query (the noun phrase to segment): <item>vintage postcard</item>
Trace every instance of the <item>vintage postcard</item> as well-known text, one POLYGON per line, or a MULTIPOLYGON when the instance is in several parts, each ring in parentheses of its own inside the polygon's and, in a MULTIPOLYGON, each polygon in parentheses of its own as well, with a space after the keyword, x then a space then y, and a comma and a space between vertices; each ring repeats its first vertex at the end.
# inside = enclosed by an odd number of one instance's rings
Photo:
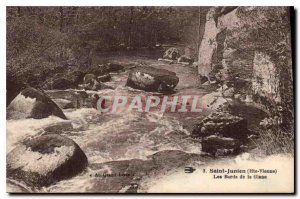
POLYGON ((7 192, 12 193, 294 193, 294 141, 293 42, 293 7, 192 6, 188 7, 169 6, 100 6, 96 7, 32 6, 6 6, 6 176, 7 192))

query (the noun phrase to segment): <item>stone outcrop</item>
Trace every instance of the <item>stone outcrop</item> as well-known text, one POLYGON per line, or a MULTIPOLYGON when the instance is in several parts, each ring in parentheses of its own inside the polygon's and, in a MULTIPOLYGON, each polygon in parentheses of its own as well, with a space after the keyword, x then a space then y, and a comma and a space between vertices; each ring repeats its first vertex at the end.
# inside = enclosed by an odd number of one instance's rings
POLYGON ((233 115, 229 113, 225 112, 215 112, 211 114, 210 114, 199 123, 195 125, 192 131, 192 136, 197 137, 206 137, 212 135, 219 135, 225 137, 229 137, 239 139, 246 139, 249 132, 247 128, 247 120, 241 117, 233 115))
MULTIPOLYGON (((270 56, 269 56, 265 53, 259 52, 255 52, 255 54, 253 64, 253 71, 252 86, 253 94, 256 95, 257 100, 263 100, 275 103, 276 104, 280 104, 281 102, 281 98, 279 90, 279 85, 280 81, 278 71, 278 69, 276 69, 276 64, 271 61, 270 56)), ((261 102, 262 104, 267 102, 261 102)))
POLYGON ((226 33, 236 26, 238 24, 239 20, 236 14, 236 7, 228 7, 225 9, 218 7, 214 7, 209 9, 206 15, 205 30, 203 34, 203 38, 200 45, 199 49, 198 64, 198 74, 207 77, 210 81, 210 79, 215 80, 217 73, 223 68, 226 72, 226 67, 224 67, 224 63, 222 63, 223 54, 226 47, 226 42, 225 44, 226 37, 226 33))
POLYGON ((46 135, 26 141, 21 145, 12 150, 7 156, 7 177, 10 178, 22 181, 31 186, 39 187, 48 186, 61 180, 69 178, 83 171, 87 165, 88 161, 86 156, 77 144, 69 138, 59 135, 50 134, 52 135, 46 135))
POLYGON ((221 156, 236 155, 242 151, 242 145, 248 143, 248 135, 251 133, 248 129, 248 123, 246 119, 239 116, 234 115, 221 109, 226 109, 224 105, 224 107, 219 109, 215 112, 212 113, 203 119, 197 124, 194 125, 191 134, 192 138, 201 138, 201 151, 209 154, 213 156, 221 156))
POLYGON ((222 137, 214 135, 212 135, 203 139, 201 143, 202 147, 202 152, 209 153, 215 156, 224 156, 237 154, 241 149, 240 150, 241 142, 237 139, 236 139, 228 137, 222 137))
POLYGON ((147 91, 157 92, 161 92, 163 93, 172 91, 175 88, 179 81, 179 79, 176 75, 176 73, 163 69, 159 69, 152 67, 138 67, 131 71, 128 77, 128 79, 126 85, 130 87, 147 91))
POLYGON ((51 100, 49 96, 48 96, 43 92, 39 90, 29 87, 20 92, 10 104, 7 108, 7 119, 18 119, 31 118, 38 119, 45 118, 51 115, 54 115, 63 119, 66 119, 66 117, 60 108, 51 100))
POLYGON ((219 84, 226 84, 235 89, 233 93, 231 89, 224 93, 228 97, 232 98, 232 94, 237 99, 246 103, 255 103, 264 109, 264 110, 282 118, 283 123, 289 124, 293 117, 293 84, 291 54, 290 12, 288 7, 273 8, 269 7, 210 7, 206 15, 205 25, 201 43, 199 48, 198 65, 198 72, 200 76, 205 76, 207 80, 214 78, 219 84))

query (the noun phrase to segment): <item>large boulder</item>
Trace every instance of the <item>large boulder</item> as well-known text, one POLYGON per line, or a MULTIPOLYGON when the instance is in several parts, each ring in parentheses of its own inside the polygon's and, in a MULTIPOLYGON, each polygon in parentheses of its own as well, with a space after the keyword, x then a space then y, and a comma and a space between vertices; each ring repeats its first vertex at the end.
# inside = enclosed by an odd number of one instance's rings
POLYGON ((176 60, 180 57, 180 53, 178 49, 173 47, 168 49, 167 49, 164 54, 163 57, 165 59, 176 60))
POLYGON ((232 155, 238 153, 240 150, 241 143, 239 140, 232 138, 216 136, 217 135, 212 135, 203 139, 201 144, 202 146, 202 152, 210 153, 211 154, 215 156, 219 156, 232 155))
POLYGON ((7 119, 18 119, 31 118, 38 119, 45 118, 51 115, 54 115, 63 119, 66 119, 66 117, 60 108, 43 92, 39 90, 35 89, 31 87, 28 87, 21 91, 10 104, 7 108, 7 119))
POLYGON ((218 112, 218 111, 209 115, 205 118, 199 123, 195 125, 194 126, 192 132, 192 136, 197 137, 204 137, 212 135, 218 135, 226 137, 236 138, 242 140, 246 138, 249 132, 247 128, 247 120, 244 118, 237 116, 231 114, 227 112, 218 112))
POLYGON ((48 186, 61 180, 69 178, 83 171, 87 165, 88 161, 86 155, 74 141, 66 137, 59 135, 49 134, 51 135, 46 135, 26 141, 21 145, 12 150, 7 156, 7 177, 17 180, 22 181, 31 186, 38 187, 48 186))
POLYGON ((167 92, 171 91, 175 88, 179 81, 179 79, 176 75, 176 73, 163 69, 159 69, 152 67, 138 67, 130 72, 126 85, 133 88, 140 89, 147 91, 158 92, 167 92))

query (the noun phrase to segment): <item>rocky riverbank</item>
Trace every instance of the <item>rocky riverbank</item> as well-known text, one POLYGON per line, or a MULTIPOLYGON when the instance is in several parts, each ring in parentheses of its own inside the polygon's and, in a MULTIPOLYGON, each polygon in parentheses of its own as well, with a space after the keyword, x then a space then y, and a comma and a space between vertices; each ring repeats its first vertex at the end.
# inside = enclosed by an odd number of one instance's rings
MULTIPOLYGON (((76 192, 80 191, 93 192, 145 192, 145 184, 148 180, 167 173, 180 170, 189 165, 209 164, 219 158, 231 158, 254 147, 249 138, 253 133, 250 128, 259 124, 261 118, 245 118, 245 110, 251 109, 250 105, 237 103, 232 94, 224 95, 222 89, 215 85, 200 86, 196 68, 180 63, 171 64, 151 59, 144 58, 145 64, 135 64, 136 60, 124 56, 119 58, 115 57, 115 70, 107 72, 94 74, 90 70, 78 83, 77 88, 69 87, 61 89, 39 91, 33 88, 24 88, 10 104, 7 109, 7 129, 8 141, 7 150, 8 188, 13 192, 23 191, 54 192, 76 192), (116 96, 120 95, 134 98, 137 94, 142 98, 152 95, 161 97, 166 95, 165 90, 170 97, 188 95, 197 95, 200 99, 202 111, 198 113, 161 112, 157 111, 149 112, 123 112, 112 114, 99 112, 96 108, 97 100, 96 96, 116 96), (94 86, 103 82, 108 86, 104 88, 94 86), (86 85, 85 90, 80 88, 81 84, 86 85)), ((263 117, 257 108, 251 112, 257 112, 263 117)))

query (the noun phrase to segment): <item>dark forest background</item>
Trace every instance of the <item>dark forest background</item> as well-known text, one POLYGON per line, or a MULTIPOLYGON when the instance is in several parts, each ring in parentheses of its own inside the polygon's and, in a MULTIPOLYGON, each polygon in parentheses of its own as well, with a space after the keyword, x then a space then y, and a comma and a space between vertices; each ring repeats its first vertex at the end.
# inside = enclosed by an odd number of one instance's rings
MULTIPOLYGON (((14 76, 13 79, 30 84, 36 85, 37 81, 43 81, 52 74, 70 69, 85 68, 91 66, 93 57, 100 52, 130 51, 135 49, 160 47, 161 44, 175 44, 182 43, 186 45, 191 45, 193 49, 198 49, 199 44, 201 11, 200 7, 7 7, 7 70, 8 76, 14 76)), ((205 20, 205 14, 202 10, 203 15, 205 20)))

